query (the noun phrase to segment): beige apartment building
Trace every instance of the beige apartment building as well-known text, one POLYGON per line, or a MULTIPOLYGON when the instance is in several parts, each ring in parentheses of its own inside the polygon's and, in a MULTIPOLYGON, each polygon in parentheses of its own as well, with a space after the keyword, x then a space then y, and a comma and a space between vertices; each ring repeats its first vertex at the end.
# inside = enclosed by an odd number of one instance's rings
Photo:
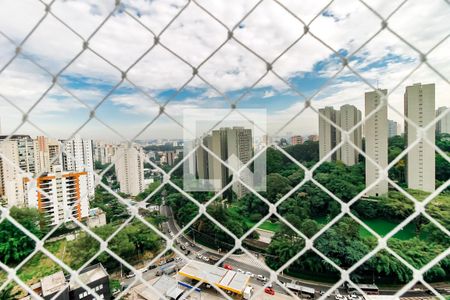
MULTIPOLYGON (((253 138, 251 129, 246 129, 242 127, 234 127, 232 128, 222 128, 212 131, 211 135, 204 137, 203 144, 215 154, 219 158, 237 170, 251 159, 253 154, 253 138)), ((202 148, 198 148, 196 152, 196 177, 201 180, 206 178, 209 184, 212 184, 214 191, 219 191, 231 181, 232 172, 215 157, 202 148)), ((241 198, 247 191, 241 183, 237 183, 233 185, 233 191, 241 198)), ((241 178, 245 183, 251 184, 252 175, 248 172, 241 172, 241 178)))
MULTIPOLYGON (((328 120, 329 120, 335 123, 336 123, 336 119, 338 112, 332 107, 326 107, 319 110, 319 156, 322 160, 336 145, 336 128, 328 120), (324 117, 328 119, 327 121, 324 117)), ((326 161, 331 161, 336 159, 336 155, 334 152, 331 156, 326 159, 326 161)))
POLYGON ((118 147, 116 152, 115 163, 115 169, 121 192, 129 195, 134 196, 144 191, 145 187, 144 182, 144 153, 141 147, 137 148, 134 146, 128 146, 127 144, 123 144, 118 147))
MULTIPOLYGON (((450 112, 449 112, 439 120, 436 125, 436 132, 440 134, 443 133, 445 133, 450 134, 450 112)), ((439 107, 436 111, 436 116, 440 116, 440 115, 445 113, 448 108, 449 107, 442 106, 444 107, 439 107)))
MULTIPOLYGON (((408 188, 421 190, 431 192, 435 190, 435 151, 432 145, 421 140, 407 153, 407 180, 408 188)), ((419 127, 424 128, 435 119, 435 84, 424 84, 418 83, 407 87, 404 96, 404 112, 407 117, 419 127)), ((405 121, 405 135, 408 146, 414 143, 417 139, 417 131, 414 126, 405 121)), ((435 141, 435 124, 425 133, 428 140, 434 145, 435 141)))
MULTIPOLYGON (((388 164, 388 129, 387 106, 383 105, 380 109, 365 121, 364 131, 365 139, 365 153, 382 168, 386 168, 388 164)), ((383 90, 373 91, 365 93, 365 114, 366 118, 379 106, 382 101, 379 92, 387 96, 387 89, 383 90)), ((377 167, 366 158, 365 166, 366 180, 366 186, 369 186, 379 179, 380 171, 377 167)), ((376 186, 367 192, 367 196, 380 196, 388 193, 388 182, 384 180, 379 182, 376 186)))
MULTIPOLYGON (((352 105, 342 105, 339 110, 335 110, 333 107, 326 107, 318 111, 323 115, 319 117, 319 148, 320 160, 324 157, 336 147, 341 141, 341 132, 332 124, 323 117, 324 116, 333 122, 345 131, 351 130, 361 119, 361 111, 352 105)), ((329 157, 326 161, 331 161, 338 160, 349 166, 358 162, 359 152, 346 141, 341 147, 329 157)), ((350 133, 349 140, 356 146, 361 149, 362 145, 362 130, 360 126, 350 133)))
MULTIPOLYGON (((357 123, 361 121, 361 111, 352 105, 344 105, 340 107, 339 113, 336 114, 336 121, 337 125, 341 127, 344 131, 348 131, 352 129, 357 123)), ((359 152, 352 146, 346 141, 338 150, 336 154, 336 160, 342 161, 346 165, 350 166, 355 164, 358 162, 359 152)), ((362 149, 362 133, 361 126, 360 126, 350 133, 349 139, 354 145, 360 149, 362 149)), ((341 143, 341 135, 340 131, 336 130, 336 144, 341 143)))

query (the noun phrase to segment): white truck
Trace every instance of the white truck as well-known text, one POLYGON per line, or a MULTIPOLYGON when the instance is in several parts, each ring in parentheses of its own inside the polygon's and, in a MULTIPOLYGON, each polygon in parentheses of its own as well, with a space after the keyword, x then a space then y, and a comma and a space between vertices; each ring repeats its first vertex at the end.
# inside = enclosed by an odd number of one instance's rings
POLYGON ((243 299, 250 299, 251 295, 252 296, 254 288, 251 286, 246 286, 243 293, 243 299))

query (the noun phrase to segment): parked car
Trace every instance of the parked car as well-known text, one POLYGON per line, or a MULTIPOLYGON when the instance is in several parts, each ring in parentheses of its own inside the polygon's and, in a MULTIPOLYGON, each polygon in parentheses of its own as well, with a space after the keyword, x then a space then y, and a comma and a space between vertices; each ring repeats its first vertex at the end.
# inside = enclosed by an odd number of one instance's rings
POLYGON ((237 269, 237 272, 242 273, 243 273, 245 272, 240 269, 237 269))
POLYGON ((224 264, 223 267, 224 268, 228 270, 233 270, 232 266, 228 264, 224 264))
POLYGON ((273 288, 267 287, 266 287, 264 291, 266 293, 270 295, 275 295, 275 292, 273 288))
POLYGON ((209 260, 209 257, 205 256, 203 256, 202 259, 206 262, 210 261, 209 260))
POLYGON ((128 274, 124 277, 128 278, 132 278, 136 276, 136 274, 135 273, 132 273, 128 274))
POLYGON ((247 271, 244 273, 252 278, 256 277, 255 276, 254 274, 248 271, 247 271))

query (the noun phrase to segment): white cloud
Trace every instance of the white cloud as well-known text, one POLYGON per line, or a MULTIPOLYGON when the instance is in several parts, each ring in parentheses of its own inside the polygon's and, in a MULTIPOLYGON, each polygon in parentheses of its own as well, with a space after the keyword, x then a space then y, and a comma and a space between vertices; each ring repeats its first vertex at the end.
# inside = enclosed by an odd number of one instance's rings
MULTIPOLYGON (((23 45, 23 50, 55 75, 81 50, 83 40, 88 38, 114 8, 114 1, 57 1, 52 6, 52 12, 77 32, 81 38, 49 15, 23 45)), ((239 24, 233 35, 269 62, 274 59, 303 33, 304 25, 273 1, 265 1, 240 24, 236 23, 255 5, 256 1, 241 1, 201 0, 200 3, 229 28, 239 24)), ((351 54, 380 29, 381 21, 358 0, 340 0, 333 3, 323 16, 319 14, 310 27, 311 32, 335 50, 345 49, 351 54)), ((192 2, 161 35, 161 42, 195 67, 209 56, 227 37, 227 30, 192 2)), ((363 60, 350 63, 368 81, 390 90, 418 64, 418 54, 394 35, 385 30, 357 52, 363 60), (395 58, 385 65, 381 64, 375 68, 367 68, 370 64, 379 62, 389 54, 395 58)), ((125 70, 153 45, 153 35, 125 13, 115 12, 89 41, 89 46, 120 69, 125 70)), ((426 3, 410 0, 388 20, 389 27, 425 53, 448 34, 450 29, 448 4, 443 1, 433 0, 426 3)), ((230 92, 249 87, 266 72, 266 65, 262 60, 234 41, 230 41, 201 67, 198 73, 221 92, 230 92)), ((192 70, 189 66, 158 44, 127 74, 128 78, 153 97, 163 90, 176 90, 191 78, 192 70)), ((116 84, 121 78, 120 72, 92 52, 86 51, 63 73, 72 79, 82 77, 77 86, 67 85, 82 101, 95 106, 108 92, 103 86, 116 84)), ((318 63, 330 58, 332 51, 308 34, 274 63, 273 69, 285 79, 315 71, 317 75, 328 77, 333 75, 340 66, 332 62, 324 69, 317 69, 318 63)), ((0 93, 26 109, 48 88, 52 78, 23 59, 17 59, 0 76, 0 93)), ((44 14, 45 7, 37 1, 26 0, 20 1, 9 0, 2 3, 0 14, 0 30, 20 43, 44 14)), ((158 35, 187 2, 180 0, 154 0, 124 1, 124 7, 153 32, 158 35)), ((330 86, 314 99, 313 105, 319 106, 351 102, 361 107, 364 92, 369 87, 361 82, 347 81, 351 74, 346 69, 330 86)), ((429 69, 425 67, 419 70, 389 97, 396 109, 402 110, 402 95, 404 86, 415 81, 437 82, 437 106, 447 103, 444 96, 450 93, 448 85, 429 69)), ((178 118, 182 109, 208 106, 223 107, 227 105, 224 100, 213 102, 207 99, 218 95, 196 77, 187 87, 205 89, 199 99, 191 97, 168 105, 166 110, 178 118)), ((133 95, 114 95, 109 102, 124 114, 149 116, 157 113, 157 107, 150 106, 144 96, 137 93, 133 95)), ((324 8, 328 1, 301 1, 289 0, 282 3, 307 24, 324 8)), ((448 41, 429 55, 429 60, 445 77, 450 73, 450 59, 447 52, 448 41)), ((54 92, 46 100, 47 106, 41 106, 39 112, 68 112, 75 108, 54 92)), ((257 87, 271 87, 262 97, 272 97, 288 89, 276 76, 269 75, 257 87)), ((375 0, 368 3, 383 17, 388 17, 402 1, 375 0)), ((304 105, 300 102, 273 113, 272 120, 280 125, 304 105)), ((0 36, 0 69, 11 57, 15 50, 0 36)), ((317 126, 312 115, 294 129, 312 134, 317 126)), ((7 111, 7 104, 2 103, 2 114, 7 111)))

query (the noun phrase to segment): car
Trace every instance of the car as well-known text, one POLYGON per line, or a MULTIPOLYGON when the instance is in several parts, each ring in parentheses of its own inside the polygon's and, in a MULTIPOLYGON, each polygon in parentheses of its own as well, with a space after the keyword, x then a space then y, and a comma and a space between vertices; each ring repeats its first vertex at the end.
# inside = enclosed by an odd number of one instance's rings
POLYGON ((208 262, 210 260, 209 257, 205 256, 203 256, 202 259, 206 262, 208 262))
POLYGON ((256 278, 256 279, 260 281, 265 282, 267 281, 267 278, 265 276, 261 275, 257 275, 256 278))
POLYGON ((233 270, 232 266, 228 264, 224 264, 223 267, 225 269, 229 270, 233 270))
POLYGON ((189 242, 185 242, 185 246, 187 247, 191 245, 190 244, 189 242))
POLYGON ((237 272, 242 273, 243 273, 245 272, 240 269, 237 269, 237 272))
POLYGON ((175 260, 177 262, 182 260, 182 258, 180 257, 176 257, 175 260))
POLYGON ((255 276, 254 274, 248 271, 247 271, 244 273, 252 278, 256 277, 255 276))
POLYGON ((271 295, 275 295, 275 292, 273 288, 268 287, 267 286, 264 290, 265 293, 271 295))
POLYGON ((196 256, 198 259, 202 259, 202 257, 201 253, 197 253, 196 256))
POLYGON ((336 300, 347 300, 347 297, 344 296, 340 294, 336 294, 335 297, 336 300))
POLYGON ((139 269, 138 271, 142 272, 143 273, 147 272, 149 269, 144 267, 144 268, 139 269))
POLYGON ((136 274, 135 273, 131 273, 127 275, 126 274, 126 278, 132 278, 136 276, 136 274))
POLYGON ((180 247, 181 250, 186 250, 186 246, 182 245, 180 247))

